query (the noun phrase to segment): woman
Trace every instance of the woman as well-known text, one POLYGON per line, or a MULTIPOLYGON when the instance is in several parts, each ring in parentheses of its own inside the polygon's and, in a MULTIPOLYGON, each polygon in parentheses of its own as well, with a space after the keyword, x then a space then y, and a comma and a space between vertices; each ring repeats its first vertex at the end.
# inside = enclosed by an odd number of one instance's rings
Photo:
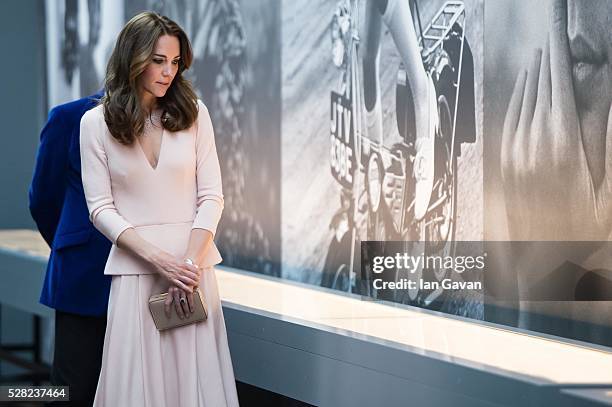
POLYGON ((104 97, 100 105, 86 113, 81 122, 81 157, 84 188, 92 223, 114 243, 104 272, 112 276, 110 299, 101 371, 94 406, 234 406, 238 404, 226 333, 213 266, 222 260, 213 239, 223 207, 220 172, 211 121, 206 107, 198 100, 190 84, 182 75, 192 62, 191 46, 183 30, 169 18, 146 11, 132 18, 120 33, 107 68, 104 97), (149 296, 167 291, 171 293, 165 311, 172 305, 181 318, 189 318, 193 305, 192 289, 199 285, 208 306, 209 320, 161 332, 157 331, 148 309, 149 296))

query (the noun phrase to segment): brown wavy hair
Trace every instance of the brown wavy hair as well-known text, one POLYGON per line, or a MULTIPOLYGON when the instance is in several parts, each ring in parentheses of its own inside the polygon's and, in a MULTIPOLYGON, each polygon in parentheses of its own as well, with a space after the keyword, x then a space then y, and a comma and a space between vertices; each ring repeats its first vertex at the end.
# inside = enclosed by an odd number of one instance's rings
POLYGON ((138 87, 138 79, 151 61, 157 40, 164 35, 176 36, 180 44, 180 57, 178 70, 164 97, 157 99, 157 106, 162 109, 162 124, 165 129, 175 132, 189 128, 196 120, 198 111, 197 104, 197 97, 190 82, 181 75, 191 66, 193 55, 190 42, 182 28, 169 18, 153 12, 144 12, 135 16, 124 26, 119 35, 107 66, 105 81, 105 94, 101 101, 104 109, 104 117, 111 134, 116 140, 125 145, 131 145, 143 131, 147 114, 142 107, 138 87))

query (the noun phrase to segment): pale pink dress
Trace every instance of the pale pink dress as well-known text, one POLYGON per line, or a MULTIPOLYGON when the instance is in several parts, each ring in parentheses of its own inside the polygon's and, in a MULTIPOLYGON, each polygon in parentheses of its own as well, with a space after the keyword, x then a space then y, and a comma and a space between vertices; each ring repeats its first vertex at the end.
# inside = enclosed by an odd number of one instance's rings
MULTIPOLYGON (((236 388, 216 279, 213 266, 222 260, 214 243, 207 251, 200 285, 208 306, 209 316, 208 321, 162 332, 156 330, 148 308, 148 300, 151 295, 167 291, 169 285, 146 264, 114 244, 104 272, 113 276, 112 280, 102 365, 94 406, 186 406, 238 406, 236 388)), ((198 100, 199 117, 190 129, 173 133, 164 130, 157 168, 152 168, 138 142, 130 146, 122 145, 111 136, 104 120, 102 105, 90 110, 83 117, 81 123, 81 159, 83 183, 91 219, 95 226, 115 244, 120 233, 132 227, 144 238, 164 250, 177 256, 185 255, 191 228, 200 228, 215 232, 223 207, 220 172, 211 120, 206 107, 198 100)))

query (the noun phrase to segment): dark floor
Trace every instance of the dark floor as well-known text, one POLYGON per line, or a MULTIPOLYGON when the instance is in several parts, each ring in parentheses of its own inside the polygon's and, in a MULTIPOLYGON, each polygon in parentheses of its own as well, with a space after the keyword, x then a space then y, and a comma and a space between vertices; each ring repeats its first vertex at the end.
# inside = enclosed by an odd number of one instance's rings
MULTIPOLYGON (((270 407, 312 407, 311 405, 288 397, 237 381, 236 383, 240 406, 243 407, 259 407, 263 406, 270 407)), ((0 407, 8 406, 25 407, 43 406, 43 402, 31 402, 23 401, 11 403, 0 401, 0 407)), ((19 383, 21 384, 32 385, 32 383, 19 383)))
POLYGON ((312 405, 281 395, 253 386, 236 381, 240 407, 257 407, 261 406, 272 407, 308 407, 312 405))

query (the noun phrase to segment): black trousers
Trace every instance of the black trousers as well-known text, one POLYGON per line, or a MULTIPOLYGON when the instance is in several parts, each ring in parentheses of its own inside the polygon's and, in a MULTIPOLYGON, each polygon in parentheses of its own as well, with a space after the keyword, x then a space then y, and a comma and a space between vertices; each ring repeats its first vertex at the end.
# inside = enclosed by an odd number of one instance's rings
POLYGON ((106 317, 85 316, 56 311, 55 318, 55 339, 54 356, 51 374, 51 384, 58 386, 69 386, 70 403, 51 403, 52 406, 66 405, 71 406, 92 406, 100 373, 106 322, 106 317))

